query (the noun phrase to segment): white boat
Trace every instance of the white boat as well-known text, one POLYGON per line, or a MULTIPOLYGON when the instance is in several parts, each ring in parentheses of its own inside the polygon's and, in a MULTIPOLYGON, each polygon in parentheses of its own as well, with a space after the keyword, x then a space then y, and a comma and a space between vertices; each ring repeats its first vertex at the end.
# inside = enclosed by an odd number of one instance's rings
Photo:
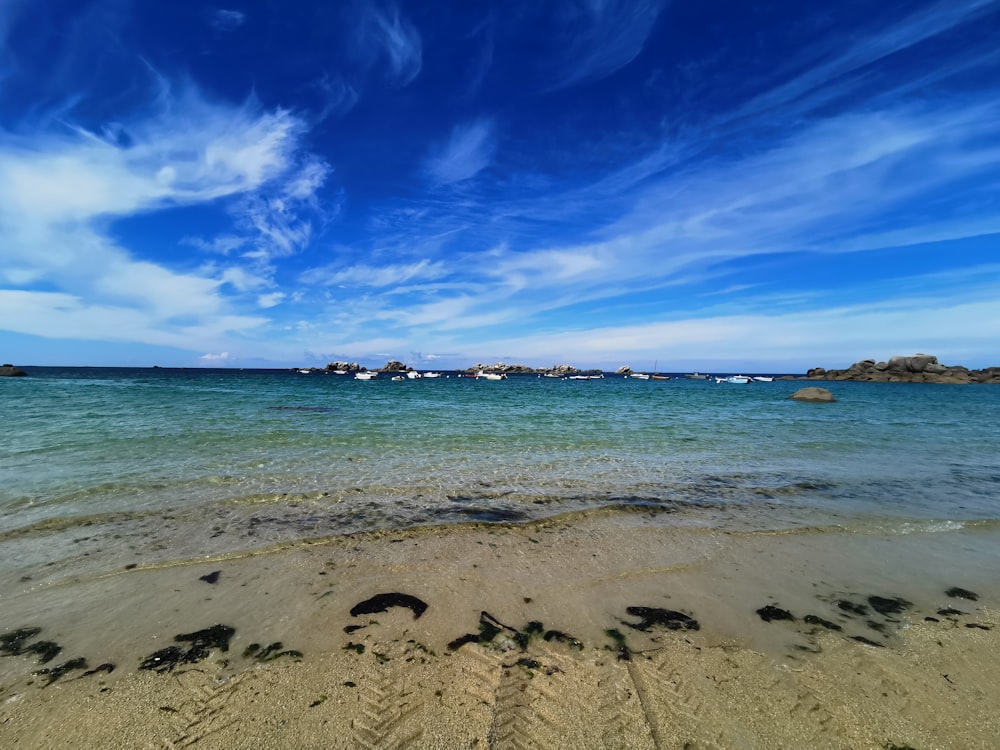
POLYGON ((333 374, 340 375, 344 375, 348 374, 348 370, 332 370, 333 374))
POLYGON ((427 378, 439 378, 443 375, 442 374, 438 372, 425 372, 427 373, 423 373, 422 377, 427 378))
POLYGON ((422 377, 420 373, 416 371, 410 370, 412 371, 407 371, 406 376, 409 379, 418 379, 422 377))
POLYGON ((508 376, 504 373, 494 373, 478 372, 475 379, 496 380, 494 381, 502 380, 506 380, 508 376))
POLYGON ((773 377, 765 376, 753 376, 753 381, 758 382, 771 382, 775 379, 773 377))
POLYGON ((697 380, 708 380, 710 376, 695 371, 695 372, 684 375, 686 379, 697 380))
POLYGON ((395 382, 401 382, 406 381, 404 377, 400 375, 399 375, 391 377, 393 378, 390 379, 395 382))
POLYGON ((751 382, 751 378, 749 376, 739 375, 735 375, 724 378, 724 382, 728 383, 741 384, 745 384, 751 382))
POLYGON ((302 374, 310 374, 312 371, 308 369, 299 369, 298 372, 302 374))
POLYGON ((354 378, 360 380, 368 381, 373 380, 377 378, 377 372, 369 371, 362 372, 356 372, 354 378))
POLYGON ((645 380, 649 380, 651 375, 644 373, 632 373, 629 377, 634 379, 645 380))

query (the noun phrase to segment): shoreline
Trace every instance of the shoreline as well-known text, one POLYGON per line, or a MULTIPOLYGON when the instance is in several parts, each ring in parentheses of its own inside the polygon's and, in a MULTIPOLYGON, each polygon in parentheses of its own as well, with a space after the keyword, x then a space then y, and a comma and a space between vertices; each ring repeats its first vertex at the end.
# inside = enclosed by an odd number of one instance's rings
POLYGON ((1000 733, 992 710, 1000 696, 1000 676, 994 676, 997 610, 995 530, 928 532, 891 537, 828 531, 753 533, 651 525, 638 514, 607 513, 519 526, 478 525, 371 533, 302 543, 248 554, 128 570, 48 587, 5 601, 2 631, 29 626, 64 650, 42 670, 82 657, 88 663, 47 684, 32 654, 0 657, 0 746, 281 747, 501 747, 518 745, 600 747, 790 746, 798 743, 821 747, 991 747, 1000 733), (141 663, 172 648, 192 657, 160 672, 138 669, 141 663), (176 640, 220 625, 234 631, 217 641, 176 640), (975 601, 945 594, 949 586, 979 595, 975 601), (116 669, 82 675, 106 663, 116 669))

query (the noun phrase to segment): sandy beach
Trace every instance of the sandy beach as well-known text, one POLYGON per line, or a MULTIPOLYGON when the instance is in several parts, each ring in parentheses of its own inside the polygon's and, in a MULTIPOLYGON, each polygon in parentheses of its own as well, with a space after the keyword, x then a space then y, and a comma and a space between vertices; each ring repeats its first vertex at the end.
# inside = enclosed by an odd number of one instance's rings
POLYGON ((1000 741, 996 590, 990 560, 976 566, 976 555, 991 546, 983 532, 965 537, 962 579, 942 533, 883 538, 815 529, 756 535, 657 524, 637 513, 597 513, 520 526, 471 526, 355 535, 179 563, 134 566, 30 589, 4 603, 5 655, 0 661, 0 746, 15 748, 355 748, 364 747, 519 748, 995 748, 1000 741), (62 651, 43 667, 30 643, 56 643, 62 651), (30 634, 17 643, 7 624, 30 634))

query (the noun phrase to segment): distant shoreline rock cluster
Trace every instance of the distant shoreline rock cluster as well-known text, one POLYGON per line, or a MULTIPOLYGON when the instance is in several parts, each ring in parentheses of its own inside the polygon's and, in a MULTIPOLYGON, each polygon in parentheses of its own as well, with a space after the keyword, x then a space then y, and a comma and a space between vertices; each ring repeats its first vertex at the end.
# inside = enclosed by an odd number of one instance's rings
POLYGON ((10 364, 5 363, 5 364, 0 365, 0 377, 16 377, 27 376, 26 372, 10 364))
POLYGON ((924 354, 917 354, 912 356, 893 356, 887 361, 879 362, 869 359, 857 362, 846 369, 827 369, 819 367, 808 370, 805 377, 798 379, 836 381, 894 382, 953 384, 1000 383, 1000 367, 991 367, 978 370, 971 370, 962 366, 948 366, 939 363, 936 356, 924 354))
MULTIPOLYGON (((567 364, 561 364, 548 368, 535 368, 521 364, 507 364, 503 362, 499 362, 492 364, 485 364, 479 363, 458 371, 470 373, 479 372, 501 374, 550 374, 562 377, 570 375, 585 374, 601 374, 602 370, 596 369, 583 370, 567 364)), ((323 368, 312 367, 306 368, 290 368, 296 371, 303 369, 311 371, 337 371, 346 373, 365 372, 369 369, 356 362, 344 362, 339 361, 329 363, 323 368)), ((381 368, 377 368, 373 371, 388 373, 402 373, 414 371, 413 367, 396 360, 390 360, 381 368)), ((627 365, 617 369, 616 374, 629 374, 633 371, 627 365)))
MULTIPOLYGON (((549 374, 562 377, 570 375, 585 374, 601 374, 601 370, 597 369, 582 370, 573 366, 566 364, 555 365, 550 368, 534 368, 527 365, 517 364, 507 364, 503 362, 498 362, 491 365, 478 363, 464 370, 463 372, 480 372, 502 374, 549 374)), ((624 368, 618 372, 630 372, 630 368, 624 368)))

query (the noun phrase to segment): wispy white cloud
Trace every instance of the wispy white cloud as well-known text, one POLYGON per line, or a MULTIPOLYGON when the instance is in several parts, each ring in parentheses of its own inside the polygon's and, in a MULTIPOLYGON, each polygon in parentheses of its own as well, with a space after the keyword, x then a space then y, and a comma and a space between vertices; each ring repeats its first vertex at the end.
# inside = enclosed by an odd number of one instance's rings
POLYGON ((223 234, 215 237, 210 240, 195 236, 186 237, 182 238, 181 242, 186 245, 193 247, 206 252, 224 255, 227 255, 247 244, 248 238, 244 236, 240 236, 232 234, 223 234))
MULTIPOLYGON (((111 234, 115 219, 181 206, 204 204, 227 198, 248 201, 257 251, 270 254, 290 252, 310 230, 308 222, 296 219, 295 209, 309 204, 328 171, 320 161, 299 155, 303 124, 286 110, 260 111, 252 105, 237 107, 208 102, 189 86, 176 96, 160 97, 156 111, 98 133, 67 123, 62 129, 37 132, 30 138, 0 131, 0 235, 0 261, 7 283, 25 286, 44 284, 50 291, 7 289, 2 301, 31 313, 0 323, 4 329, 50 337, 142 342, 184 347, 212 344, 226 333, 241 333, 265 325, 266 318, 241 313, 241 294, 271 285, 268 279, 245 269, 177 268, 142 257, 142 247, 126 247, 111 234)), ((231 253, 248 240, 225 233, 210 242, 188 237, 185 243, 231 253)), ((245 306, 254 309, 276 303, 274 293, 247 298, 245 306)))
MULTIPOLYGON (((909 49, 971 21, 996 8, 994 0, 941 0, 936 3, 920 8, 897 22, 861 35, 845 46, 840 38, 834 37, 821 44, 807 48, 804 52, 805 60, 790 61, 793 65, 801 66, 808 61, 805 71, 789 77, 783 82, 754 97, 747 107, 737 110, 734 114, 738 118, 761 113, 797 102, 799 107, 806 105, 811 107, 830 102, 845 93, 845 88, 856 82, 850 80, 850 76, 865 68, 896 54, 909 49), (841 86, 828 87, 833 81, 841 81, 841 86)), ((950 66, 938 67, 938 75, 948 75, 954 72, 950 66)))
MULTIPOLYGON (((952 104, 952 109, 910 108, 835 116, 805 129, 761 152, 703 163, 681 172, 651 178, 626 195, 631 206, 617 220, 597 229, 592 240, 572 245, 490 249, 479 266, 503 288, 553 301, 560 287, 579 302, 616 296, 628 284, 640 289, 668 283, 676 277, 721 266, 731 260, 775 253, 869 251, 938 239, 952 240, 1000 232, 1000 220, 987 202, 977 209, 957 197, 989 175, 1000 178, 1000 163, 987 135, 1000 114, 996 104, 952 104), (884 229, 886 220, 896 227, 898 215, 906 215, 906 229, 884 229), (934 212, 915 211, 913 207, 932 204, 934 212)), ((578 205, 588 199, 577 192, 568 197, 578 205)), ((596 205, 605 199, 599 193, 591 198, 596 205)))
POLYGON ((224 344, 233 334, 253 330, 267 323, 266 318, 224 314, 200 317, 192 323, 170 326, 141 308, 124 305, 106 304, 63 292, 41 292, 17 290, 0 290, 0 315, 5 319, 4 330, 47 338, 139 343, 169 346, 187 350, 200 344, 224 344))
POLYGON ((267 277, 255 273, 241 266, 232 266, 220 271, 210 268, 205 271, 211 277, 218 277, 222 282, 230 285, 239 292, 257 291, 272 286, 272 281, 267 277))
POLYGON ((322 121, 330 117, 336 117, 344 114, 351 110, 358 102, 360 95, 357 89, 342 80, 325 75, 312 84, 313 88, 318 89, 322 96, 322 103, 320 111, 316 119, 322 121))
POLYGON ((300 280, 307 284, 315 284, 382 288, 424 280, 432 280, 440 278, 448 272, 445 266, 442 262, 432 262, 425 259, 411 264, 397 264, 374 266, 362 264, 345 267, 327 267, 312 269, 302 274, 300 280))
POLYGON ((277 306, 286 300, 287 296, 284 292, 273 292, 266 294, 260 295, 257 299, 258 306, 265 309, 277 306))
POLYGON ((227 32, 232 31, 241 26, 246 22, 247 16, 244 12, 236 10, 224 9, 214 9, 210 11, 209 21, 212 26, 220 31, 227 32))
POLYGON ((386 78, 403 88, 411 83, 420 73, 422 66, 422 42, 420 34, 410 21, 402 15, 397 5, 393 1, 381 2, 367 2, 362 4, 362 15, 355 32, 354 47, 355 54, 360 61, 369 65, 377 61, 382 62, 387 68, 386 78))
POLYGON ((219 353, 207 353, 201 356, 199 359, 207 363, 224 363, 230 360, 231 356, 229 352, 221 352, 219 353))
POLYGON ((443 146, 436 149, 425 163, 426 172, 436 184, 446 185, 470 179, 490 165, 496 145, 496 140, 492 121, 481 119, 454 128, 449 139, 443 146))
POLYGON ((562 31, 555 45, 559 51, 558 77, 550 87, 556 89, 604 78, 632 62, 641 52, 665 4, 664 0, 562 0, 557 12, 562 31))
POLYGON ((969 355, 979 350, 982 340, 995 340, 1000 333, 1000 303, 996 299, 961 302, 953 300, 930 306, 922 298, 850 307, 831 307, 806 311, 686 318, 629 326, 615 326, 483 340, 476 345, 476 352, 517 352, 529 363, 545 364, 556 361, 599 362, 609 367, 626 364, 648 368, 647 362, 658 360, 662 369, 725 369, 737 362, 767 361, 772 366, 800 372, 810 366, 843 367, 862 358, 884 359, 897 354, 909 354, 919 351, 932 353, 948 364, 970 364, 969 355))

